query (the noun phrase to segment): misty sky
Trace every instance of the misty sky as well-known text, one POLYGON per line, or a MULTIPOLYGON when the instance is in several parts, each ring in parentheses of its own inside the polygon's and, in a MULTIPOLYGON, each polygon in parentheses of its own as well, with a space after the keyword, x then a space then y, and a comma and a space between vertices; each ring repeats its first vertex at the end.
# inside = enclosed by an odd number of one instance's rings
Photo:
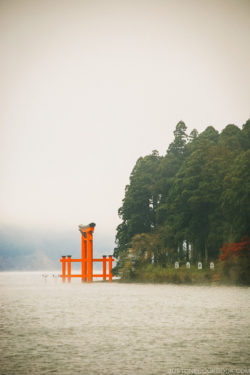
POLYGON ((148 154, 155 148, 163 155, 173 139, 173 132, 178 121, 184 120, 190 132, 195 127, 201 133, 209 124, 221 131, 229 122, 241 126, 250 116, 250 21, 250 1, 246 0, 150 0, 117 1, 101 0, 0 0, 0 104, 0 225, 73 231, 81 223, 86 224, 92 221, 97 223, 96 231, 115 237, 115 229, 119 221, 117 210, 121 206, 125 187, 129 180, 129 175, 138 157, 148 154))

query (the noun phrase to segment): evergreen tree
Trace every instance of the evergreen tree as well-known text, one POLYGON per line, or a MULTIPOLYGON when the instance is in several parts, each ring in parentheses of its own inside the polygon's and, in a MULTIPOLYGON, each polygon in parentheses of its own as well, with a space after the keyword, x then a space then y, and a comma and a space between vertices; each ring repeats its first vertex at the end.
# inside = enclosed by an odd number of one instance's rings
POLYGON ((184 122, 182 121, 180 121, 176 126, 176 128, 174 132, 174 140, 169 146, 167 153, 170 154, 172 153, 173 154, 176 156, 180 157, 184 154, 185 150, 185 147, 187 143, 188 137, 186 133, 187 128, 184 122))

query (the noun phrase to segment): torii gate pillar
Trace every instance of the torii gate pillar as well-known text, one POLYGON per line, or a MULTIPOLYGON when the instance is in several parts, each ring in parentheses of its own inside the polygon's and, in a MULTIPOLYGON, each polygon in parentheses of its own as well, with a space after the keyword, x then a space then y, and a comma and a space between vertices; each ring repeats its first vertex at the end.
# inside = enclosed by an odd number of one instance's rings
POLYGON ((79 225, 79 231, 81 232, 82 238, 82 282, 92 282, 93 278, 93 234, 95 227, 96 223, 89 223, 91 224, 85 226, 83 225, 79 225))

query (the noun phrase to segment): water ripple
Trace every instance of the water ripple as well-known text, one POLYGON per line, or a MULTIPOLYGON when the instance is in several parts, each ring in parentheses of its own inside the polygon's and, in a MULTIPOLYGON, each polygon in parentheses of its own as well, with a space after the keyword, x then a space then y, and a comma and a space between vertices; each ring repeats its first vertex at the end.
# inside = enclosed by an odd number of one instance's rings
POLYGON ((1 350, 0 373, 5 375, 50 374, 70 375, 74 374, 99 375, 109 374, 134 375, 167 374, 170 369, 193 368, 220 368, 224 366, 231 369, 250 368, 250 335, 249 331, 250 315, 250 288, 222 287, 201 287, 165 285, 153 285, 106 283, 80 284, 79 279, 69 284, 64 284, 57 280, 48 277, 46 283, 39 273, 0 273, 1 298, 0 311, 1 350))

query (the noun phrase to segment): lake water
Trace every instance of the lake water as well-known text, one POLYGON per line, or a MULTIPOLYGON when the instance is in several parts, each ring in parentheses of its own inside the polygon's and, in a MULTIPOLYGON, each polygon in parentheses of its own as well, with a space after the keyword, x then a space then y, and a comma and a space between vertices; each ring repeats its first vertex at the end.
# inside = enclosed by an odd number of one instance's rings
POLYGON ((184 374, 215 374, 250 373, 250 288, 237 287, 158 285, 106 283, 81 284, 80 279, 73 279, 70 285, 50 275, 45 282, 41 272, 33 273, 23 273, 0 273, 1 310, 0 315, 1 343, 0 375, 29 374, 91 375, 184 374))

